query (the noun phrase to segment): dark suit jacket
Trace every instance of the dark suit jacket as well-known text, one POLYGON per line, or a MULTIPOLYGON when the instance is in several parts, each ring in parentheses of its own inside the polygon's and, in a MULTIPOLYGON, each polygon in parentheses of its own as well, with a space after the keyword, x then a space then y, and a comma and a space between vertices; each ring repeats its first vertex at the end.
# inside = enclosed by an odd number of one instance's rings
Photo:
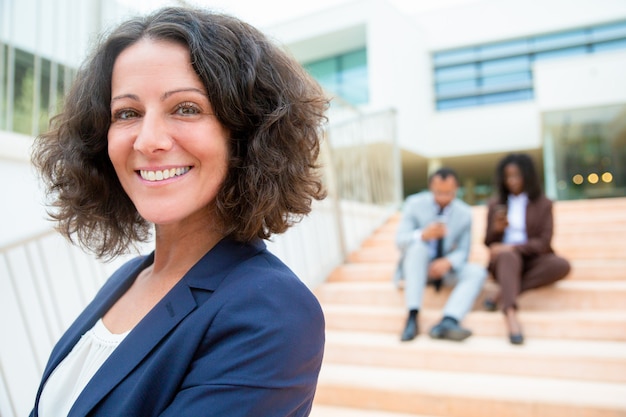
MULTIPOLYGON (((232 417, 307 416, 310 411, 322 359, 324 342, 324 318, 318 302, 305 285, 281 262, 267 251, 262 240, 246 245, 224 239, 200 260, 127 336, 89 382, 74 404, 68 416, 144 417, 225 416, 232 417)), ((31 417, 37 416, 37 408, 43 385, 50 374, 80 339, 129 287, 139 272, 154 261, 151 255, 132 260, 116 271, 55 346, 45 370, 31 417)))
MULTIPOLYGON (((553 233, 553 222, 552 201, 543 195, 534 201, 529 200, 526 211, 526 224, 527 242, 524 244, 516 245, 516 249, 524 256, 528 257, 553 252, 551 245, 553 233)), ((487 228, 485 238, 485 243, 488 247, 491 243, 497 242, 501 242, 503 238, 503 233, 496 233, 492 227, 493 218, 495 214, 495 208, 499 201, 491 200, 488 205, 487 224, 487 228)))

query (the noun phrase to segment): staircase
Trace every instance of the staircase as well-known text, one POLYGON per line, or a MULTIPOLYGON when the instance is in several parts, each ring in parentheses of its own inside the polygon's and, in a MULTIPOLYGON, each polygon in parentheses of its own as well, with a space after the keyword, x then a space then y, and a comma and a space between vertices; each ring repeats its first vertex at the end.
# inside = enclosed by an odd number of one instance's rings
MULTIPOLYGON (((626 198, 560 202, 554 203, 555 235, 553 241, 555 251, 572 261, 572 270, 568 277, 553 286, 527 292, 519 298, 520 318, 527 341, 521 346, 509 345, 502 313, 481 311, 482 299, 496 290, 496 284, 489 279, 472 312, 465 318, 463 325, 473 330, 474 335, 462 343, 430 339, 426 333, 439 319, 450 289, 437 293, 427 287, 420 315, 420 335, 412 342, 399 342, 406 317, 402 289, 397 289, 391 280, 399 255, 394 242, 399 213, 392 217, 352 254, 347 263, 337 268, 316 291, 327 319, 327 345, 312 417, 419 417, 435 416, 458 417, 626 417, 626 198)), ((474 207, 472 260, 486 265, 487 251, 482 243, 485 227, 486 207, 474 207)))

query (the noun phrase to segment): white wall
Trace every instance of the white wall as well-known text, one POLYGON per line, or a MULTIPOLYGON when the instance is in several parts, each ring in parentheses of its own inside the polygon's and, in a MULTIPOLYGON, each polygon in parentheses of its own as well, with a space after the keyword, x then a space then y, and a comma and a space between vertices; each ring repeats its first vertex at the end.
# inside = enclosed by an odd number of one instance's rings
POLYGON ((396 133, 398 142, 401 148, 416 151, 420 145, 428 143, 429 139, 428 121, 432 111, 433 94, 430 58, 423 40, 423 35, 412 21, 385 2, 373 2, 368 29, 368 59, 370 82, 370 104, 365 110, 376 111, 392 108, 396 110, 396 133))
POLYGON ((452 111, 440 112, 433 115, 431 122, 431 134, 427 143, 420 143, 418 153, 428 157, 466 155, 532 149, 541 147, 540 124, 540 116, 535 102, 517 102, 483 107, 474 107, 452 111))
POLYGON ((28 151, 30 144, 30 138, 26 136, 4 132, 0 132, 0 189, 2 193, 2 204, 0 204, 0 247, 27 236, 35 234, 50 228, 51 224, 45 220, 45 211, 41 203, 43 198, 34 171, 28 161, 28 151))
POLYGON ((541 111, 547 111, 590 107, 626 103, 626 50, 573 57, 566 59, 536 63, 534 68, 536 101, 541 111))

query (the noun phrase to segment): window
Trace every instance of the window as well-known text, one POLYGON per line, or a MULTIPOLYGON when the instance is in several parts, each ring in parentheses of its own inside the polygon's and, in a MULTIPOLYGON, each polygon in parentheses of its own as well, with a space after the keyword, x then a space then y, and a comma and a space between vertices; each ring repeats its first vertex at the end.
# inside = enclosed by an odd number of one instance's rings
POLYGON ((0 43, 0 130, 6 130, 7 128, 6 118, 8 106, 7 87, 8 86, 7 79, 8 67, 7 69, 8 55, 8 47, 4 44, 0 43))
POLYGON ((615 105, 544 113, 542 117, 543 136, 552 142, 554 151, 551 157, 553 161, 556 193, 559 200, 617 197, 626 196, 626 105, 615 105))
POLYGON ((432 56, 434 79, 434 86, 437 110, 443 110, 513 101, 530 100, 534 99, 532 63, 538 61, 626 48, 626 20, 595 26, 524 38, 435 52, 432 56))
POLYGON ((13 130, 18 133, 31 134, 33 112, 34 90, 34 55, 21 50, 15 49, 15 56, 14 89, 13 103, 14 107, 13 118, 13 130))
POLYGON ((367 60, 365 48, 360 50, 354 51, 329 58, 309 63, 304 65, 308 72, 327 90, 335 94, 353 105, 357 105, 367 103, 369 99, 367 60))

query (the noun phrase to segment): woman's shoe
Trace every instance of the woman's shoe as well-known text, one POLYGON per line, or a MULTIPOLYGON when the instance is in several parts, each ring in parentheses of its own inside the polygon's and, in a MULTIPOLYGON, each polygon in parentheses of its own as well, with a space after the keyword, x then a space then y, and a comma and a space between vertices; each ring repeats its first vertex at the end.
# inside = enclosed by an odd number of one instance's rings
POLYGON ((488 298, 483 301, 483 308, 487 311, 493 312, 497 310, 497 303, 493 300, 488 298))
POLYGON ((518 345, 522 345, 524 342, 524 338, 523 334, 519 333, 517 334, 509 334, 509 339, 511 344, 518 345))

